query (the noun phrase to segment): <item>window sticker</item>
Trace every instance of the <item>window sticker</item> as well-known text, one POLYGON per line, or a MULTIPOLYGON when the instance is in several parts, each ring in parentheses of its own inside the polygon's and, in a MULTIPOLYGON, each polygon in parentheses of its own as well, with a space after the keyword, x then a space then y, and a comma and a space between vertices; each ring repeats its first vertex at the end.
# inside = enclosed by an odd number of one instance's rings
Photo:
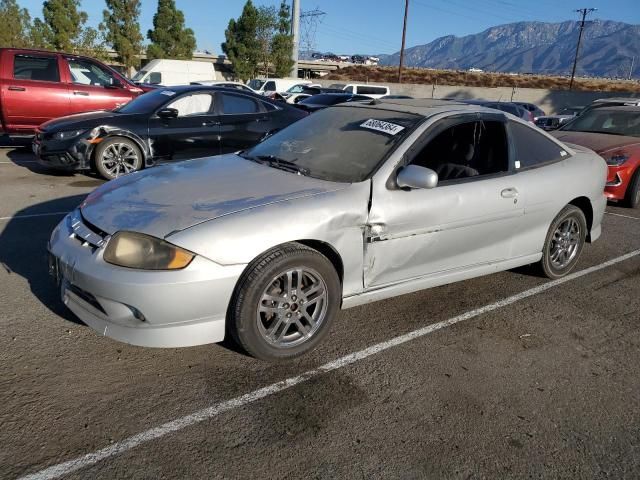
POLYGON ((517 169, 521 168, 521 164, 520 161, 515 161, 515 168, 517 169))
POLYGON ((392 135, 395 135, 402 131, 406 127, 392 123, 374 119, 369 119, 361 124, 360 127, 378 131, 392 135))
POLYGON ((176 94, 176 92, 168 90, 165 90, 160 93, 167 96, 172 96, 176 94))
POLYGON ((560 155, 563 157, 567 155, 567 152, 563 150, 561 152, 560 150, 560 155))

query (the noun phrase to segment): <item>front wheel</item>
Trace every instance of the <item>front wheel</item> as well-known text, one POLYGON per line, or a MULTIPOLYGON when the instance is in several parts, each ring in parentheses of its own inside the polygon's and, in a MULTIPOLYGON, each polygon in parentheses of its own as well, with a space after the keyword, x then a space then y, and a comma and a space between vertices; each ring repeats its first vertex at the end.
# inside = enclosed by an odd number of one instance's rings
POLYGON ((557 216, 551 224, 545 242, 540 266, 545 276, 552 279, 557 279, 566 275, 575 267, 584 246, 587 232, 587 224, 585 216, 581 209, 573 205, 567 205, 557 216))
POLYGON ((635 172, 627 188, 625 199, 626 206, 632 208, 636 208, 640 206, 640 167, 638 167, 635 172))
POLYGON ((341 293, 340 280, 334 267, 329 260, 317 251, 297 243, 289 243, 267 252, 253 262, 239 280, 229 313, 229 330, 236 342, 254 357, 265 360, 286 360, 303 354, 315 348, 327 333, 339 306, 341 293))
POLYGON ((102 141, 96 148, 94 160, 97 172, 104 178, 108 180, 114 179, 120 176, 140 170, 143 165, 143 161, 142 154, 139 147, 132 140, 121 137, 113 137, 102 141))

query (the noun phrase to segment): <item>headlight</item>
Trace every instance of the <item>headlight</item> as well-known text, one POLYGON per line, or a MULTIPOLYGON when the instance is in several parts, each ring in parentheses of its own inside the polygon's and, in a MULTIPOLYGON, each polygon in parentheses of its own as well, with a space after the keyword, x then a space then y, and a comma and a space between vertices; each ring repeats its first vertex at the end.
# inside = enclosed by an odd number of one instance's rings
POLYGON ((611 155, 612 156, 605 157, 606 163, 611 166, 620 166, 624 164, 630 157, 626 154, 624 153, 618 152, 611 155))
POLYGON ((194 255, 187 251, 160 239, 144 234, 124 231, 116 233, 112 236, 105 250, 103 257, 106 262, 124 267, 147 270, 173 270, 185 268, 193 260, 194 255))
POLYGON ((87 131, 86 129, 80 129, 78 130, 62 131, 54 134, 53 137, 56 140, 68 140, 79 136, 87 131))

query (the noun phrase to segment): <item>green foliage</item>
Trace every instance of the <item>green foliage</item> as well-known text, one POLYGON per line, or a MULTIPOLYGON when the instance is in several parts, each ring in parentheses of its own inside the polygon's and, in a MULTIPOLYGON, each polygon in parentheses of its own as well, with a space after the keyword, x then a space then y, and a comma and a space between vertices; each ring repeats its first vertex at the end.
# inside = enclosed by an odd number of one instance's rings
POLYGON ((287 77, 294 62, 290 59, 293 47, 293 39, 289 33, 290 27, 290 10, 288 4, 283 0, 278 11, 273 7, 255 7, 251 0, 247 0, 241 15, 238 19, 231 19, 225 32, 225 41, 222 45, 222 49, 233 65, 236 76, 241 79, 245 80, 255 77, 260 71, 267 75, 272 71, 279 77, 287 77))
POLYGON ((191 59, 196 46, 195 36, 193 30, 185 27, 184 13, 176 8, 175 0, 159 0, 157 11, 153 19, 153 29, 148 31, 147 36, 152 43, 147 47, 147 55, 148 59, 161 58, 184 59, 191 59))
POLYGON ((21 48, 30 46, 30 39, 31 19, 27 9, 21 9, 15 0, 0 0, 0 46, 16 47, 21 48))
POLYGON ((50 48, 49 42, 50 34, 49 30, 48 25, 38 18, 35 18, 30 28, 29 35, 29 46, 33 48, 42 49, 46 49, 50 48))
POLYGON ((289 75, 294 63, 292 59, 293 45, 293 37, 290 33, 291 27, 291 14, 290 9, 286 2, 282 0, 278 14, 278 18, 277 33, 273 36, 272 43, 272 62, 274 67, 275 73, 277 77, 285 77, 289 75))
POLYGON ((257 38, 258 14, 258 10, 253 4, 251 0, 247 0, 241 15, 237 20, 231 19, 225 32, 225 41, 222 45, 222 49, 234 66, 235 75, 241 79, 246 80, 256 76, 260 54, 260 43, 257 38))
POLYGON ((105 0, 107 9, 103 11, 103 23, 101 26, 105 31, 105 39, 111 45, 118 55, 118 60, 128 69, 140 66, 140 61, 139 55, 142 49, 142 45, 143 37, 140 30, 140 26, 138 21, 140 13, 140 0, 105 0))
POLYGON ((80 4, 80 0, 45 0, 43 3, 43 14, 44 20, 48 27, 46 31, 48 38, 48 42, 54 49, 68 52, 73 51, 80 41, 84 26, 87 20, 87 16, 86 12, 79 10, 80 4))

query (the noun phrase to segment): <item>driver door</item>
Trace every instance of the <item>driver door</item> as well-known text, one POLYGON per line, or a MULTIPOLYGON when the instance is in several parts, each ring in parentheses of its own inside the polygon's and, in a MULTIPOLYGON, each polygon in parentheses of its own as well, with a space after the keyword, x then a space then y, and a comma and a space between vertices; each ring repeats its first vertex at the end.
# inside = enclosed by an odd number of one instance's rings
POLYGON ((149 119, 149 135, 151 142, 154 159, 158 161, 169 161, 213 156, 220 154, 220 121, 215 109, 215 94, 208 92, 198 91, 184 94, 162 108, 175 108, 178 112, 177 118, 160 118, 156 113, 149 119))
POLYGON ((365 242, 364 288, 374 288, 428 276, 437 276, 511 258, 514 254, 513 236, 522 227, 524 211, 521 195, 514 185, 504 118, 501 114, 490 114, 486 117, 465 114, 443 119, 430 126, 407 152, 400 166, 394 170, 389 179, 389 170, 381 170, 374 178, 372 203, 365 242), (408 163, 429 168, 439 173, 439 183, 434 189, 402 189, 395 186, 395 179, 400 168, 408 163))

